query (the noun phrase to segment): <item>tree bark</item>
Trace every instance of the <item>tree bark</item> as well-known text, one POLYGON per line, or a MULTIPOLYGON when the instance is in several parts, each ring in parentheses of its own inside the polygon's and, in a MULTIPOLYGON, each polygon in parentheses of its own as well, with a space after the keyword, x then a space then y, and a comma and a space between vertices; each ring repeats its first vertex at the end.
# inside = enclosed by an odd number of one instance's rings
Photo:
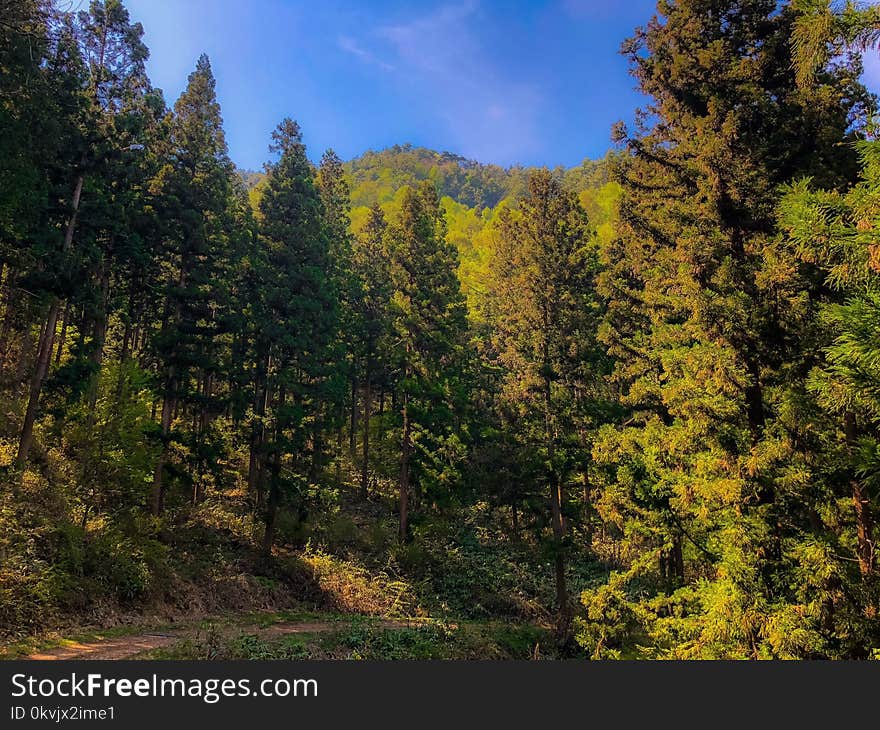
POLYGON ((101 280, 101 310, 95 321, 93 332, 93 349, 91 358, 95 371, 91 376, 88 393, 87 406, 87 428, 90 433, 95 423, 95 412, 100 381, 100 372, 102 367, 107 327, 108 309, 107 300, 109 296, 109 274, 105 267, 101 280))
POLYGON ((161 422, 162 448, 155 468, 152 491, 151 510, 152 514, 157 517, 161 515, 164 505, 165 489, 164 470, 167 459, 168 441, 174 408, 173 394, 175 387, 172 375, 169 379, 169 383, 165 390, 162 407, 161 422))
POLYGON ((262 453, 265 437, 265 428, 264 421, 268 399, 268 386, 267 382, 268 372, 271 365, 271 356, 266 356, 259 359, 254 387, 254 407, 256 420, 251 429, 251 439, 248 472, 248 485, 250 493, 255 495, 257 508, 263 505, 263 494, 261 473, 263 469, 264 454, 262 453))
POLYGON ((15 273, 12 267, 5 264, 0 264, 0 365, 5 359, 9 349, 8 340, 11 328, 12 312, 12 284, 15 273))
POLYGON ((69 301, 65 303, 64 311, 62 317, 62 322, 60 334, 58 338, 58 344, 55 353, 54 363, 56 367, 60 364, 67 333, 70 305, 69 301))
POLYGON ((592 495, 592 485, 590 479, 588 467, 584 467, 583 472, 583 509, 584 531, 585 536, 588 547, 592 547, 593 537, 594 532, 592 520, 593 516, 592 495))
POLYGON ((357 389, 358 383, 356 374, 352 373, 351 382, 350 426, 349 435, 349 448, 351 460, 353 466, 356 456, 356 440, 357 418, 357 389))
POLYGON ((56 298, 51 304, 39 343, 36 369, 31 380, 28 402, 22 427, 17 456, 17 465, 20 469, 25 466, 33 441, 33 430, 38 410, 42 386, 48 372, 50 359, 53 348, 55 331, 57 324, 60 300, 56 298))
POLYGON ((283 410, 286 398, 285 388, 281 386, 278 395, 275 413, 274 440, 271 451, 271 457, 269 463, 269 492, 265 517, 265 528, 262 547, 264 555, 268 558, 271 554, 272 547, 274 542, 278 508, 281 500, 280 483, 281 460, 280 452, 281 444, 282 426, 278 419, 277 414, 283 410))
MULTIPOLYGON (((56 295, 52 300, 46 319, 45 330, 38 353, 37 365, 31 381, 28 402, 19 442, 17 461, 18 468, 23 468, 27 460, 33 441, 33 429, 39 407, 39 403, 42 387, 48 372, 50 358, 53 350, 56 327, 61 303, 56 295)), ((71 207, 72 211, 66 228, 62 251, 65 255, 71 248, 79 211, 81 197, 84 181, 84 174, 80 173, 75 183, 71 207)))
POLYGON ((367 359, 365 378, 363 422, 363 437, 362 454, 361 477, 361 496, 365 501, 368 497, 369 467, 369 432, 372 402, 371 404, 372 354, 370 353, 367 359))
POLYGON ((267 508, 265 514, 265 525, 262 548, 265 557, 270 557, 274 541, 278 507, 280 500, 280 462, 277 448, 274 448, 269 462, 269 493, 267 501, 267 508))
POLYGON ((409 538, 408 511, 410 456, 410 445, 411 434, 408 407, 408 394, 403 392, 402 413, 403 424, 401 448, 401 464, 399 484, 399 542, 407 542, 409 538))
MULTIPOLYGON (((555 437, 553 425, 551 379, 545 375, 544 380, 545 436, 548 461, 548 478, 551 508, 551 521, 554 540, 554 559, 557 613, 557 624, 556 629, 558 642, 563 645, 568 643, 571 635, 571 614, 566 577, 566 564, 564 550, 565 527, 562 512, 563 497, 561 484, 555 468, 555 437)), ((545 363, 545 370, 549 366, 545 363)))

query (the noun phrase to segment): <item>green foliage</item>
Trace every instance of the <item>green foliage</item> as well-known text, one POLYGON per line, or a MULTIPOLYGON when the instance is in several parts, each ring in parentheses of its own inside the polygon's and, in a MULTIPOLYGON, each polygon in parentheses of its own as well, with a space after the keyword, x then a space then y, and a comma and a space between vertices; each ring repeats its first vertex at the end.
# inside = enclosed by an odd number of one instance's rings
POLYGON ((629 658, 625 652, 633 646, 639 634, 641 626, 637 612, 638 606, 625 591, 625 582, 621 574, 611 574, 608 583, 594 590, 583 593, 581 599, 584 609, 584 616, 576 619, 576 640, 592 659, 612 659, 629 658))
MULTIPOLYGON (((587 650, 600 653, 607 644, 624 656, 643 641, 646 656, 721 658, 840 655, 847 631, 826 617, 850 614, 827 581, 821 589, 798 568, 799 561, 818 554, 808 546, 837 544, 844 537, 835 526, 820 527, 822 517, 838 499, 816 474, 815 453, 831 457, 837 448, 820 435, 824 421, 810 401, 808 378, 819 333, 814 303, 824 296, 821 283, 786 250, 775 214, 780 186, 803 174, 839 186, 851 175, 852 158, 838 146, 852 131, 848 121, 867 97, 854 81, 860 67, 845 62, 823 74, 810 91, 799 87, 791 69, 793 10, 758 0, 745 3, 662 3, 661 14, 624 47, 642 91, 651 96, 650 119, 632 134, 619 129, 628 153, 614 163, 622 191, 616 237, 603 240, 600 292, 609 304, 601 337, 617 361, 614 379, 631 414, 621 425, 602 429, 592 451, 603 471, 599 511, 623 549, 615 557, 625 568, 624 577, 583 598, 588 617, 580 636, 587 650)), ((823 563, 814 577, 835 575, 838 569, 823 563)))
POLYGON ((441 196, 447 196, 470 208, 491 208, 521 185, 522 171, 518 169, 506 170, 493 165, 484 165, 446 152, 442 153, 407 145, 397 146, 378 152, 369 151, 346 166, 353 190, 352 204, 356 207, 369 207, 390 201, 399 189, 406 187, 418 187, 420 183, 428 180, 441 196))
POLYGON ((615 129, 619 150, 569 169, 508 169, 403 145, 344 162, 330 149, 313 165, 296 122, 284 119, 274 133, 265 173, 236 171, 228 156, 213 70, 203 55, 171 111, 147 77, 143 31, 118 0, 94 0, 75 13, 59 2, 0 1, 0 631, 17 634, 81 614, 110 619, 155 603, 180 613, 308 603, 372 616, 444 617, 417 627, 364 622, 308 638, 226 632, 215 625, 169 653, 202 657, 525 658, 574 652, 572 638, 595 658, 866 658, 876 655, 880 601, 876 548, 880 515, 880 248, 880 151, 869 116, 876 102, 860 83, 860 51, 877 45, 878 9, 816 0, 667 0, 623 48, 646 101, 633 130, 615 129))

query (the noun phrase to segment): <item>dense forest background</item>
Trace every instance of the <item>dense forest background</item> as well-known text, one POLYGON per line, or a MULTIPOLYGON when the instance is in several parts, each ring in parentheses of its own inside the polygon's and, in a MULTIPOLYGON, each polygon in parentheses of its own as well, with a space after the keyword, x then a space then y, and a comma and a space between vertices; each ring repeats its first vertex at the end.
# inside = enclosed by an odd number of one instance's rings
MULTIPOLYGON (((406 144, 344 162, 328 149, 316 164, 307 154, 297 122, 283 119, 271 137, 265 171, 238 171, 228 156, 209 58, 199 58, 184 94, 170 106, 146 76, 143 31, 118 0, 97 0, 75 14, 47 0, 0 0, 0 631, 16 636, 67 623, 124 621, 151 611, 178 616, 300 606, 362 614, 424 618, 429 633, 420 655, 585 656, 596 658, 878 658, 880 591, 876 550, 880 504, 880 157, 873 118, 877 100, 860 84, 861 58, 880 38, 880 10, 813 0, 665 0, 621 48, 647 101, 632 129, 616 126, 609 156, 571 169, 505 169, 406 144), (461 655, 448 649, 467 622, 482 622, 461 655)), ((379 656, 411 656, 396 643, 379 656)))

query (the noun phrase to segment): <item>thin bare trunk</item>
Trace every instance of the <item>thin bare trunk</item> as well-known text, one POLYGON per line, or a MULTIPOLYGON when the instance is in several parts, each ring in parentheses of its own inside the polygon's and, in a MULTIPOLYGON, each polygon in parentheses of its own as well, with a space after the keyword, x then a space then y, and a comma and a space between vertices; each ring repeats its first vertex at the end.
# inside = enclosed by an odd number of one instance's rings
MULTIPOLYGON (((281 425, 276 417, 274 432, 274 440, 271 451, 271 457, 269 461, 269 492, 265 517, 265 529, 263 539, 263 552, 267 557, 271 555, 274 539, 278 508, 281 500, 280 483, 281 463, 280 459, 281 425)), ((285 389, 281 387, 278 396, 275 414, 283 410, 286 397, 285 389)))
POLYGON ((562 486, 555 467, 555 437, 552 413, 552 394, 550 377, 544 378, 545 437, 549 468, 548 475, 551 509, 551 521, 554 539, 554 559, 557 611, 557 639, 561 645, 567 643, 570 637, 572 620, 567 587, 564 547, 565 527, 562 512, 563 495, 562 486))
POLYGON ((56 367, 60 364, 66 339, 70 309, 70 304, 69 301, 65 303, 64 311, 62 317, 62 322, 60 334, 58 340, 58 344, 56 349, 54 363, 56 367))
POLYGON ((266 356, 258 366, 255 387, 255 411, 256 421, 252 427, 248 474, 248 484, 250 492, 256 496, 256 504, 259 508, 263 502, 263 494, 261 474, 263 470, 265 431, 264 419, 266 413, 268 398, 268 389, 267 376, 271 363, 271 356, 266 356))
POLYGON ((93 350, 91 358, 94 368, 89 387, 87 406, 87 425, 88 431, 92 430, 95 420, 95 412, 100 381, 100 373, 103 362, 104 349, 107 327, 107 302, 109 295, 109 274, 105 268, 101 280, 101 309, 94 325, 93 350))
POLYGON ((7 339, 11 323, 11 284, 14 273, 13 269, 5 264, 0 264, 0 354, 0 361, 5 360, 5 355, 8 349, 7 339))
POLYGON ((372 355, 370 354, 367 359, 365 378, 364 400, 363 423, 363 437, 362 454, 361 477, 361 496, 365 501, 368 497, 369 475, 369 431, 372 405, 371 400, 371 385, 372 355))
POLYGON ((402 414, 403 424, 401 450, 401 463, 399 485, 399 540, 406 543, 409 538, 408 511, 409 488, 410 450, 411 446, 410 442, 411 436, 408 406, 408 393, 403 393, 402 414))
POLYGON ((22 469, 26 463, 33 440, 33 429, 36 419, 42 386, 48 372, 50 359, 53 348, 54 336, 58 318, 60 300, 55 299, 50 306, 39 344, 37 362, 35 372, 31 380, 28 402, 22 427, 17 456, 17 466, 22 469))
POLYGON ((280 472, 280 464, 277 449, 274 449, 269 461, 269 492, 265 517, 262 549, 265 556, 270 557, 274 541, 278 507, 280 499, 280 486, 279 482, 280 472))
POLYGON ((356 441, 357 419, 357 388, 358 384, 357 377, 353 372, 351 380, 350 426, 349 431, 349 450, 352 463, 354 463, 356 456, 356 441))
POLYGON ((164 472, 168 451, 168 439, 175 405, 173 398, 174 386, 173 379, 166 388, 163 400, 161 420, 162 448, 155 468, 152 492, 152 514, 157 517, 161 515, 164 505, 165 489, 164 472))
MULTIPOLYGON (((54 296, 48 311, 45 328, 38 353, 37 365, 31 382, 27 407, 20 437, 17 458, 17 463, 20 468, 25 465, 33 442, 33 429, 39 407, 39 402, 43 384, 48 373, 50 359, 53 349, 56 328, 60 307, 60 299, 54 296)), ((71 207, 72 211, 65 233, 62 253, 68 252, 71 248, 77 221, 84 180, 84 174, 80 173, 75 184, 71 207)))

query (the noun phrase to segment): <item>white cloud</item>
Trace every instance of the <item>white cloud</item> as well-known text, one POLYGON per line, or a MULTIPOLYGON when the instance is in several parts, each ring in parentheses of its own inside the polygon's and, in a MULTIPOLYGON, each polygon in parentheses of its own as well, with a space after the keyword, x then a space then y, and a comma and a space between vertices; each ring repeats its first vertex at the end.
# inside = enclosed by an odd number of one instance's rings
POLYGON ((394 71, 394 66, 378 58, 371 53, 360 46, 356 40, 348 36, 340 36, 337 40, 337 45, 340 49, 357 57, 368 64, 376 66, 385 71, 394 71))
POLYGON ((402 93, 414 95, 426 110, 445 125, 455 151, 479 159, 511 163, 533 156, 541 144, 536 118, 541 99, 537 89, 527 83, 511 78, 504 68, 493 61, 480 32, 482 26, 493 19, 486 18, 477 0, 464 0, 463 2, 444 4, 418 16, 381 24, 359 38, 341 37, 339 47, 369 63, 376 63, 379 57, 393 59, 396 78, 402 93))

